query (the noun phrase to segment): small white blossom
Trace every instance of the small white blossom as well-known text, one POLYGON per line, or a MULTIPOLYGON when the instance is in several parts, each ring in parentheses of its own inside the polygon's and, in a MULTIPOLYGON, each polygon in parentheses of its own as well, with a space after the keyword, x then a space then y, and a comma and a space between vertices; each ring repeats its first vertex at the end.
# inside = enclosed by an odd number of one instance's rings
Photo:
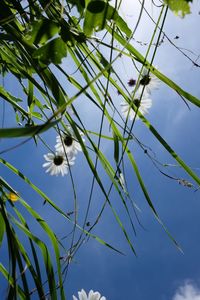
MULTIPOLYGON (((135 94, 134 99, 131 100, 136 107, 138 107, 138 110, 144 115, 148 113, 148 109, 151 108, 152 104, 152 100, 150 98, 148 93, 144 92, 141 98, 141 92, 139 89, 135 94)), ((124 117, 127 118, 128 115, 131 121, 134 119, 135 115, 135 111, 131 106, 130 108, 131 102, 130 104, 125 101, 124 100, 121 104, 121 110, 124 117)), ((135 117, 138 118, 138 116, 135 117)))
MULTIPOLYGON (((62 133, 61 136, 57 136, 56 139, 56 143, 55 147, 56 151, 59 151, 66 152, 66 154, 71 154, 72 156, 76 155, 78 151, 82 151, 81 145, 80 144, 76 139, 71 133, 62 133)), ((85 142, 85 139, 82 137, 83 142, 85 142)), ((81 136, 83 136, 83 133, 80 133, 81 136)))
POLYGON ((68 172, 69 166, 74 164, 75 157, 69 156, 67 156, 67 160, 65 154, 62 152, 56 152, 55 154, 51 153, 45 154, 44 157, 47 162, 42 165, 44 166, 42 167, 47 168, 46 173, 50 172, 50 175, 54 175, 58 176, 60 174, 63 176, 67 174, 68 172))
POLYGON ((90 290, 88 296, 87 295, 84 289, 82 289, 82 290, 78 292, 78 294, 79 298, 76 298, 73 294, 73 300, 105 300, 107 299, 103 296, 102 298, 101 295, 99 292, 95 292, 92 290, 90 290))
POLYGON ((160 80, 152 73, 147 70, 149 69, 144 68, 142 74, 140 81, 140 87, 146 86, 145 87, 145 91, 146 91, 151 94, 151 92, 153 89, 157 89, 160 84, 160 80))

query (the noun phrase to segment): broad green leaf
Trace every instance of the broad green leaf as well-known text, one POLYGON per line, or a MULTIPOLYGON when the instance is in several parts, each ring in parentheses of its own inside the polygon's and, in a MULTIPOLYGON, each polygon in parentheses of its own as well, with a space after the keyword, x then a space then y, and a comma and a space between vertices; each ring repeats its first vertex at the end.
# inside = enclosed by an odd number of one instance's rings
POLYGON ((83 28, 86 35, 90 36, 93 32, 94 31, 98 31, 104 29, 107 21, 114 20, 116 25, 129 37, 131 36, 131 31, 124 20, 120 17, 116 9, 103 0, 93 0, 88 3, 85 15, 83 28))
POLYGON ((31 29, 30 30, 25 37, 29 43, 34 44, 43 44, 49 40, 59 32, 60 28, 58 24, 54 21, 46 18, 42 18, 33 22, 31 25, 31 29))
POLYGON ((49 63, 60 64, 63 58, 66 57, 67 53, 67 47, 63 40, 60 38, 55 38, 43 46, 33 52, 33 58, 37 59, 41 62, 46 65, 47 65, 51 64, 49 63))
POLYGON ((56 121, 44 123, 43 125, 38 125, 27 127, 16 128, 12 128, 0 129, 0 138, 13 138, 27 136, 33 136, 37 134, 39 134, 47 130, 57 124, 59 120, 56 120, 56 121))
POLYGON ((185 15, 190 13, 190 7, 188 2, 193 2, 190 0, 165 0, 165 2, 169 7, 176 15, 181 15, 179 16, 184 17, 185 15))

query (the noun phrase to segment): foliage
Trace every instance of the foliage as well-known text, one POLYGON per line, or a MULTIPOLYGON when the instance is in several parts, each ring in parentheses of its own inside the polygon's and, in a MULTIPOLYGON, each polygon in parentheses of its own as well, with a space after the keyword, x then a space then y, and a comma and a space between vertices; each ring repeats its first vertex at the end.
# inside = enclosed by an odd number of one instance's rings
POLYGON ((165 0, 166 3, 173 12, 178 15, 179 13, 180 15, 180 16, 184 17, 185 15, 190 13, 190 7, 189 2, 192 2, 192 0, 182 0, 178 1, 174 0, 165 0))
MULTIPOLYGON (((200 185, 200 180, 196 173, 190 168, 146 118, 138 107, 138 102, 134 102, 134 95, 140 83, 144 69, 161 81, 187 101, 200 108, 200 100, 183 89, 153 66, 154 59, 168 10, 167 4, 171 10, 184 16, 190 12, 189 1, 165 1, 161 9, 147 52, 143 55, 133 46, 134 30, 130 29, 120 14, 120 0, 113 5, 109 1, 97 0, 77 0, 63 1, 55 0, 17 1, 0 0, 0 67, 2 78, 15 82, 21 89, 19 94, 14 94, 2 84, 0 88, 0 97, 12 111, 16 121, 15 127, 0 129, 0 138, 19 138, 29 136, 24 142, 14 139, 14 146, 1 152, 0 162, 3 168, 9 171, 23 181, 41 200, 41 205, 48 205, 62 222, 69 224, 74 234, 70 242, 66 246, 50 226, 47 219, 35 210, 28 201, 19 195, 10 181, 0 177, 0 245, 7 243, 10 266, 0 264, 0 271, 8 282, 8 299, 31 299, 32 294, 37 293, 40 300, 48 295, 53 299, 65 299, 65 290, 63 284, 68 267, 76 253, 85 240, 91 238, 112 251, 123 254, 122 250, 92 232, 103 215, 105 207, 109 207, 131 251, 136 254, 135 245, 133 244, 132 233, 135 229, 131 207, 137 215, 137 206, 128 191, 127 183, 123 175, 125 158, 131 168, 135 182, 140 189, 151 211, 175 245, 179 246, 162 222, 146 185, 131 145, 137 145, 153 162, 161 173, 168 177, 171 176, 159 168, 149 153, 151 151, 132 132, 137 117, 144 124, 147 130, 169 154, 195 184, 200 185), (65 132, 67 137, 75 140, 79 145, 75 151, 80 147, 92 178, 89 199, 84 199, 88 203, 87 212, 82 226, 78 217, 76 187, 74 183, 73 170, 69 167, 69 179, 72 188, 73 210, 71 214, 58 206, 55 201, 36 185, 20 170, 5 158, 3 154, 15 149, 30 140, 34 141, 34 147, 41 145, 54 152, 46 141, 43 132, 47 131, 60 136, 65 132), (130 94, 114 65, 122 56, 127 56, 139 69, 135 90, 130 94), (103 202, 92 224, 88 224, 87 219, 94 191, 94 183, 98 186, 103 202), (84 100, 88 110, 95 108, 100 116, 98 122, 91 128, 82 117, 79 108, 84 100), (130 109, 125 120, 119 110, 112 95, 113 90, 118 92, 130 109), (108 158, 102 148, 102 140, 108 142, 113 149, 113 159, 108 158), (121 202, 123 212, 119 213, 111 193, 112 188, 121 202), (32 220, 44 234, 44 240, 31 225, 32 220), (127 217, 132 231, 129 231, 123 221, 123 213, 127 217), (128 120, 131 108, 135 116, 129 127, 128 120), (153 44, 156 45, 154 56, 149 55, 153 44), (76 66, 76 72, 71 72, 70 65, 76 66), (109 189, 104 181, 105 176, 110 184, 109 189), (35 286, 30 289, 29 280, 35 286), (79 237, 74 235, 78 229, 79 237), (106 125, 109 130, 103 132, 106 125), (17 197, 9 197, 10 193, 17 197), (86 142, 82 139, 84 133, 86 142)), ((171 178, 188 188, 193 186, 188 180, 171 178)))

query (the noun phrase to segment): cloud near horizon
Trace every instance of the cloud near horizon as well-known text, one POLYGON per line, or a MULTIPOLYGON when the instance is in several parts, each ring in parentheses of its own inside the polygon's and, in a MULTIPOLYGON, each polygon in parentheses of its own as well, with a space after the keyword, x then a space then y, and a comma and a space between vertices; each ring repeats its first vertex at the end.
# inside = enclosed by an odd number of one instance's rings
POLYGON ((200 289, 195 285, 190 282, 186 282, 184 285, 179 287, 176 292, 172 299, 173 300, 200 300, 200 289))

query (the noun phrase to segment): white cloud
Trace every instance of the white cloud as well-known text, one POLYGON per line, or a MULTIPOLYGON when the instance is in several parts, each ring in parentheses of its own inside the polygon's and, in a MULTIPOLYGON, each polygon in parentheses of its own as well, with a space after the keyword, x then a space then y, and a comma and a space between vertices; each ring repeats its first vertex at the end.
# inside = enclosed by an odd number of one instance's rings
POLYGON ((184 285, 179 287, 174 296, 172 300, 200 300, 200 289, 198 287, 191 283, 185 283, 184 285))

